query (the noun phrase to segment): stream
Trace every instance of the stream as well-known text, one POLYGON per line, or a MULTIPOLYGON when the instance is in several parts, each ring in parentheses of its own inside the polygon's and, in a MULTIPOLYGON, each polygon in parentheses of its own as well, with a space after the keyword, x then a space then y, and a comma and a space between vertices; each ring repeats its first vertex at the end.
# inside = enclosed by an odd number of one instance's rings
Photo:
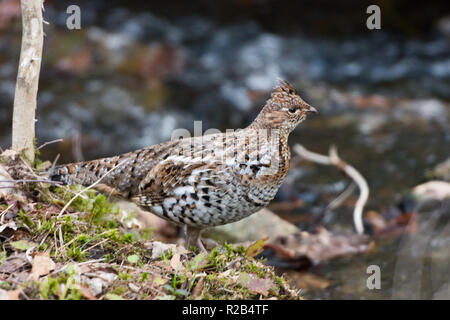
MULTIPOLYGON (((318 34, 301 25, 287 33, 281 19, 275 20, 280 28, 267 28, 267 21, 243 14, 231 19, 229 11, 215 12, 215 18, 192 11, 184 13, 168 4, 139 10, 133 1, 128 5, 98 1, 82 6, 82 30, 66 30, 65 3, 52 1, 43 15, 50 24, 44 27, 46 33, 39 91, 36 129, 38 145, 61 138, 64 142, 49 145, 42 149, 41 158, 52 160, 60 153, 59 163, 114 155, 168 140, 175 129, 184 128, 193 131, 194 121, 202 121, 202 130, 246 127, 258 112, 279 76, 290 81, 306 101, 318 109, 320 114, 308 118, 290 137, 289 144, 300 143, 312 151, 327 155, 330 145, 336 145, 341 157, 360 171, 369 183, 371 194, 366 210, 383 211, 396 204, 416 185, 425 181, 427 171, 448 158, 450 153, 450 33, 431 31, 420 37, 381 31, 338 36, 330 32, 318 34)), ((325 289, 307 290, 304 296, 313 299, 383 298, 404 297, 411 287, 394 283, 398 258, 407 238, 377 241, 376 250, 367 254, 336 259, 312 268, 311 272, 331 282, 325 289), (380 265, 382 269, 382 290, 371 291, 366 289, 367 265, 380 265)), ((301 162, 290 170, 286 183, 290 187, 282 189, 277 199, 303 198, 308 207, 290 212, 290 217, 328 205, 317 200, 324 197, 330 201, 345 189, 349 180, 334 169, 305 162, 301 162)), ((20 45, 20 18, 0 31, 0 147, 9 147, 13 99, 20 45)), ((326 215, 324 222, 329 228, 352 229, 352 208, 344 208, 326 215)), ((447 271, 441 267, 434 278, 423 282, 420 293, 422 298, 436 297, 436 281, 448 281, 447 271)), ((438 234, 433 247, 445 257, 446 231, 438 234)), ((419 264, 426 258, 418 253, 410 262, 419 264)))

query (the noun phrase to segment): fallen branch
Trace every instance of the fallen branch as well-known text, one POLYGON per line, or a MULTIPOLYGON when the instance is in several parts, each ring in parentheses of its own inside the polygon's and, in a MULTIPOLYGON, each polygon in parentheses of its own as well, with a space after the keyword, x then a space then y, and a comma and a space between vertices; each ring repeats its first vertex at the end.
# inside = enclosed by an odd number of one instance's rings
POLYGON ((369 197, 369 188, 366 180, 356 169, 339 158, 336 147, 332 146, 329 151, 329 156, 326 156, 309 151, 300 144, 296 144, 293 148, 296 153, 307 160, 325 165, 331 165, 336 167, 342 171, 351 178, 357 185, 360 191, 360 194, 355 206, 353 214, 353 219, 356 231, 360 234, 364 234, 364 229, 362 217, 364 207, 369 197))

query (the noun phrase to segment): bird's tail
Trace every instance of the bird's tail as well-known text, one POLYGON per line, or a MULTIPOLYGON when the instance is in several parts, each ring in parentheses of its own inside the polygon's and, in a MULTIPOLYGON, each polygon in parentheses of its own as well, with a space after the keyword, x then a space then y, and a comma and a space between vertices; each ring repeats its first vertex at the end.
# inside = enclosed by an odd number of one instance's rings
POLYGON ((114 178, 117 178, 117 173, 121 172, 122 160, 120 156, 116 156, 114 157, 106 158, 82 162, 59 165, 49 170, 48 175, 49 180, 59 182, 70 185, 73 184, 90 185, 102 178, 102 183, 111 183, 114 178))

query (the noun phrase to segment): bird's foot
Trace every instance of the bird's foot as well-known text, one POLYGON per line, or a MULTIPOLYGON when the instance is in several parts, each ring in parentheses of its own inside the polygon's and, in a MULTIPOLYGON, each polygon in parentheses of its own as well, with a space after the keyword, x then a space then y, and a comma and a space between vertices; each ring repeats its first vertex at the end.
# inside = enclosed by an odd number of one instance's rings
POLYGON ((208 253, 203 244, 200 237, 202 229, 195 228, 193 227, 187 226, 186 229, 186 236, 185 247, 188 251, 189 250, 191 246, 195 246, 203 252, 208 253))

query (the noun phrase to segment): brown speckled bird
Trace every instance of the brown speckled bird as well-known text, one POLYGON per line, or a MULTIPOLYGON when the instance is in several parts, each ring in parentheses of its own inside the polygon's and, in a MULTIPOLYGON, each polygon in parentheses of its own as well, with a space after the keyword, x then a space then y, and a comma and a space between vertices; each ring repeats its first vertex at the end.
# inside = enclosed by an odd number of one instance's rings
POLYGON ((187 226, 186 246, 195 245, 205 251, 200 239, 200 231, 205 228, 235 222, 248 216, 264 207, 273 199, 286 175, 289 167, 290 151, 287 143, 290 132, 311 113, 317 113, 316 109, 307 104, 287 82, 280 80, 280 84, 275 89, 257 117, 247 128, 231 132, 192 137, 165 142, 118 156, 83 162, 58 166, 50 170, 50 179, 68 184, 90 185, 101 179, 97 187, 101 191, 128 199, 144 209, 177 224, 187 226))

